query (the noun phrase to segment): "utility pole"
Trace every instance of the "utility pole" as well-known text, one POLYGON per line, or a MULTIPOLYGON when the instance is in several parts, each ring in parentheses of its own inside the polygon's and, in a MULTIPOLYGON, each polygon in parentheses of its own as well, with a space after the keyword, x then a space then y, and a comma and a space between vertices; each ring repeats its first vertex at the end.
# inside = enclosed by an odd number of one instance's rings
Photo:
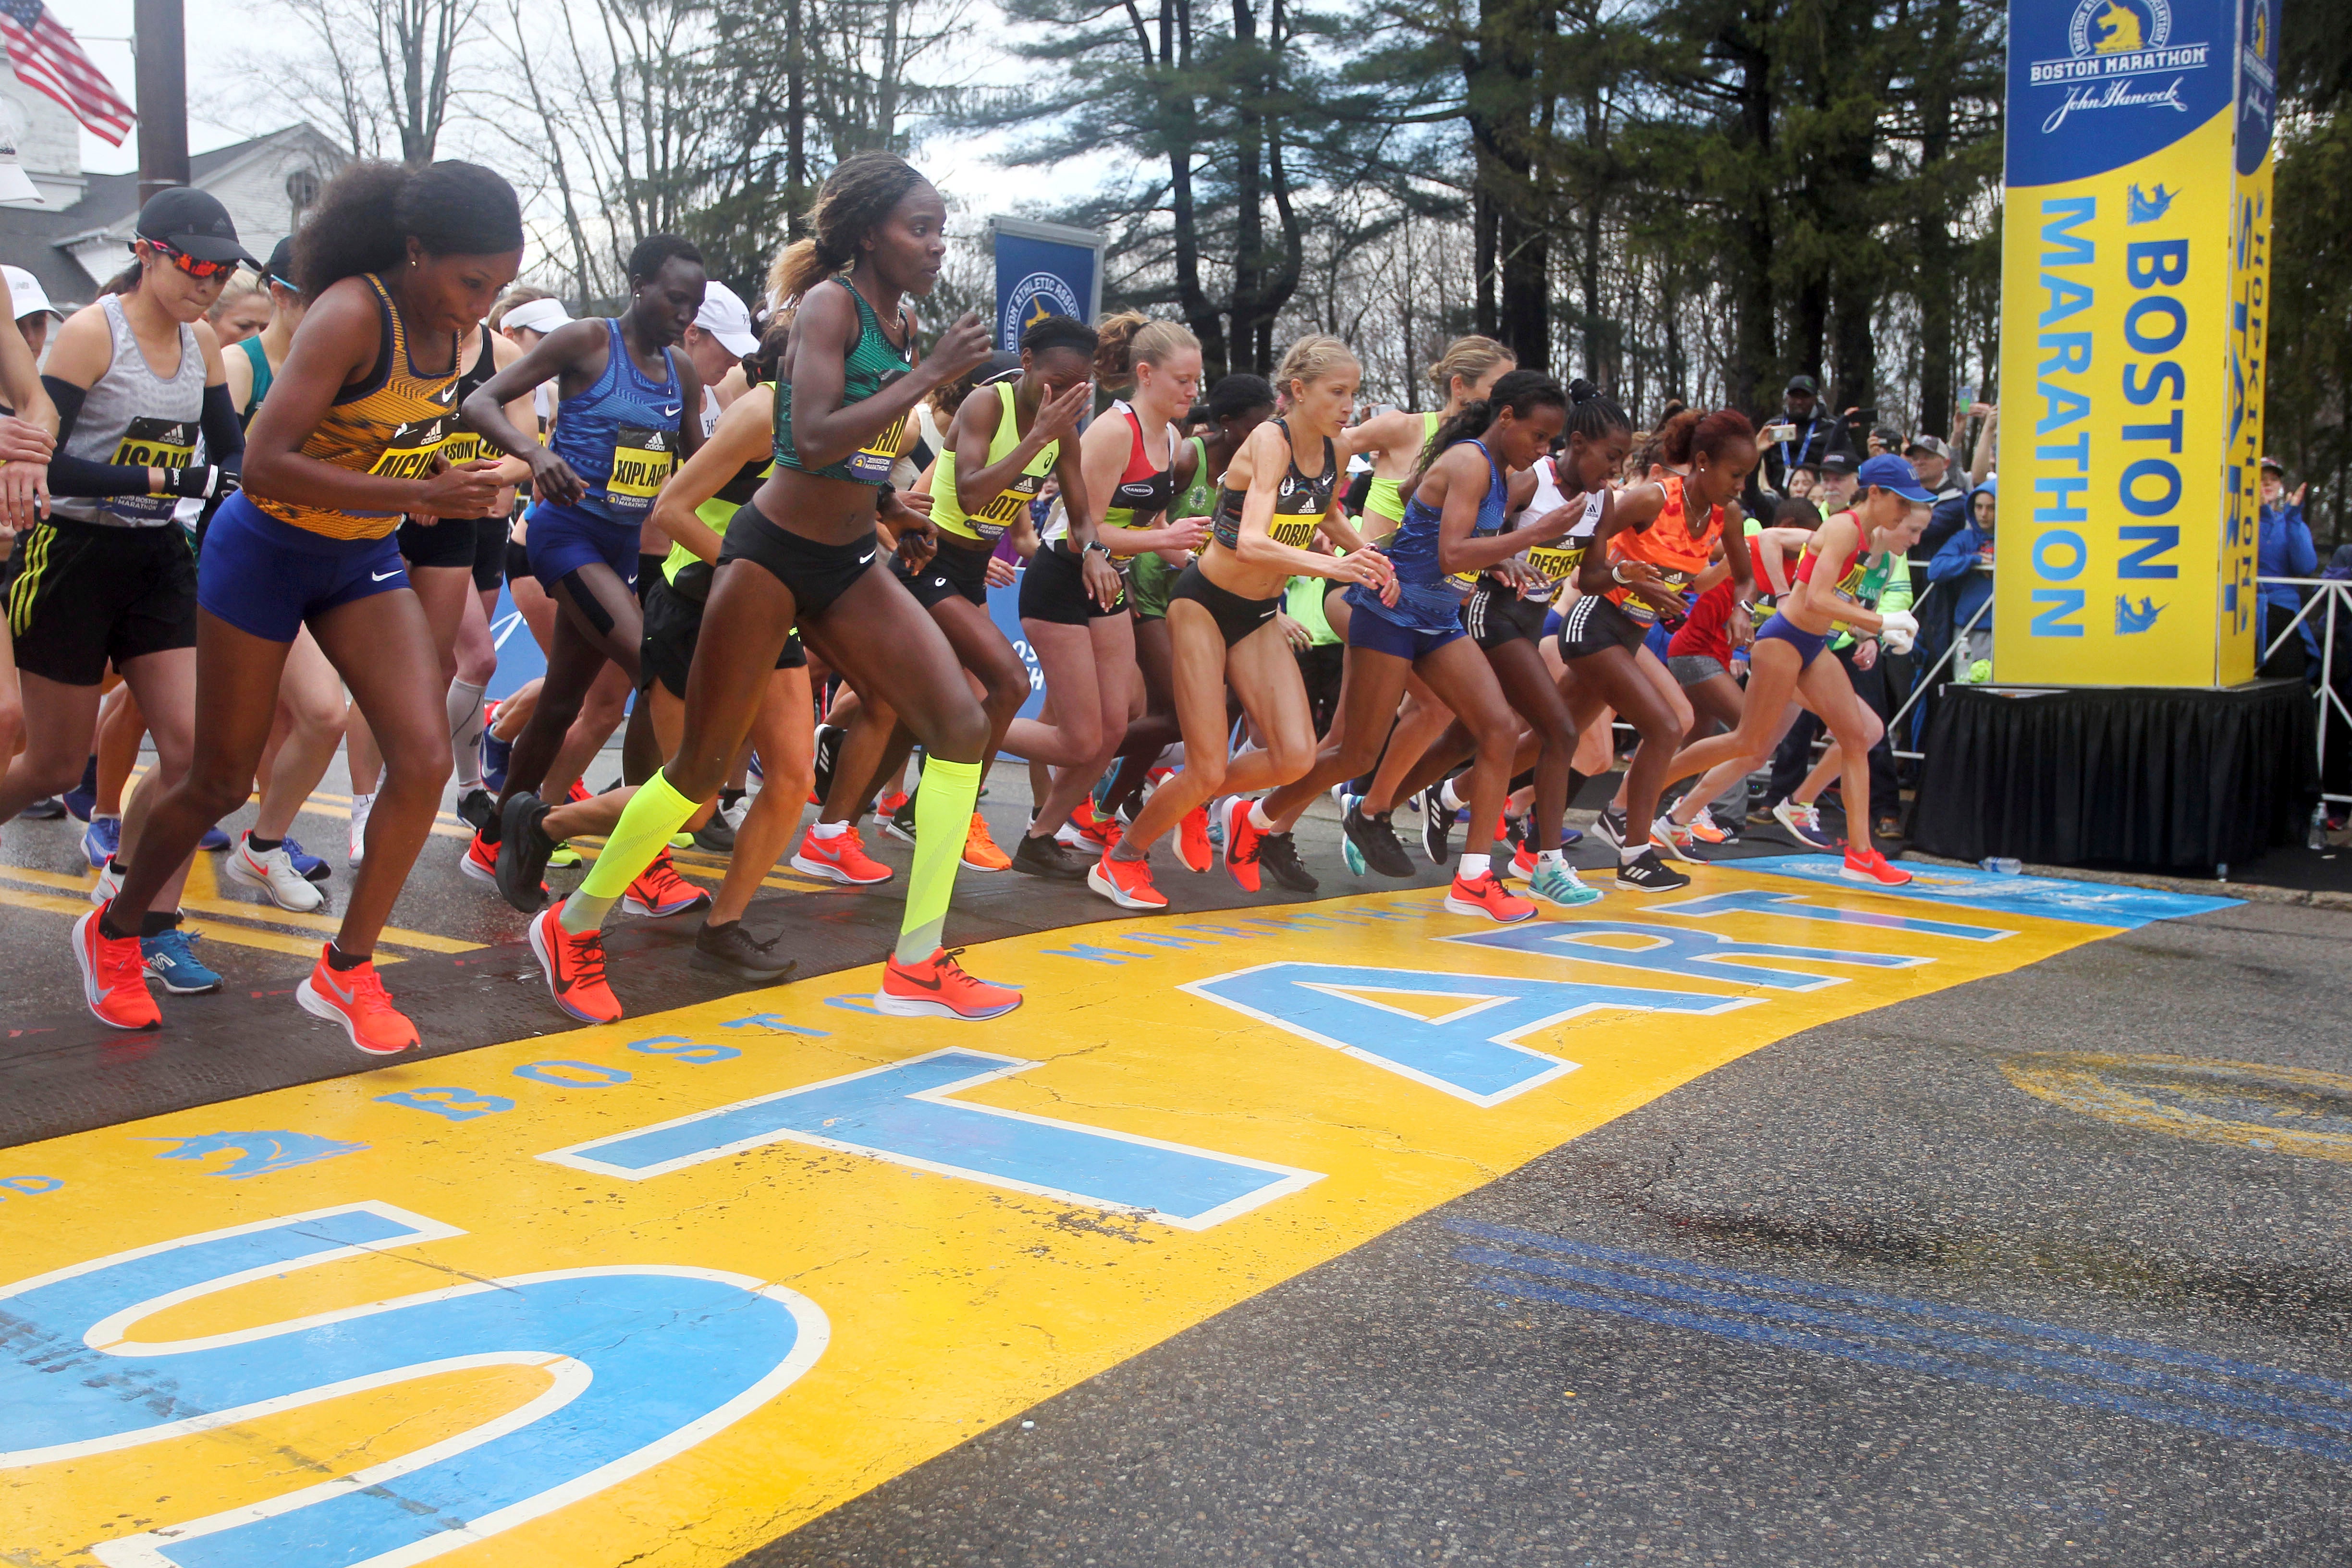
POLYGON ((142 204, 163 189, 189 184, 191 176, 186 113, 185 58, 183 0, 134 0, 133 45, 140 163, 139 192, 142 204))

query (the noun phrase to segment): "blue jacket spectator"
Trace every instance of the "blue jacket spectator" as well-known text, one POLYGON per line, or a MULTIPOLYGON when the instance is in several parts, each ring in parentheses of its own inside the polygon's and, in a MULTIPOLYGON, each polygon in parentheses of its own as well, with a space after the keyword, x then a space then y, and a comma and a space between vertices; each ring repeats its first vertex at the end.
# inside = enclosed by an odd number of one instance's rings
MULTIPOLYGON (((2265 459, 2262 476, 2263 502, 2259 515, 2257 577, 2310 577, 2317 576, 2318 560, 2313 538, 2303 513, 2301 488, 2289 498, 2277 467, 2265 459)), ((2300 611, 2304 601, 2303 590, 2285 584, 2267 584, 2259 589, 2261 614, 2258 652, 2268 648, 2277 630, 2300 611)), ((2300 628, 2308 658, 2315 662, 2318 656, 2317 639, 2307 619, 2300 628)))
MULTIPOLYGON (((1990 509, 1979 517, 1978 497, 1997 498, 1997 479, 1990 477, 1967 497, 1967 520, 1945 541, 1927 568, 1929 582, 1950 584, 1942 591, 1950 596, 1949 609, 1955 632, 1963 627, 1993 595, 1992 576, 1979 570, 1981 552, 1993 545, 1996 531, 1990 509)), ((1990 616, 1979 624, 1979 631, 1990 631, 1990 616)))

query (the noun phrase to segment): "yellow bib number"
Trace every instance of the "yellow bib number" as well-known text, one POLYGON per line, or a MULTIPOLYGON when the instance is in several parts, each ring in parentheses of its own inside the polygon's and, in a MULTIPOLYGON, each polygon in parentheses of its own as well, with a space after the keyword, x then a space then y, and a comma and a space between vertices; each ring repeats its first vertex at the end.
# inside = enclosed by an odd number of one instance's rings
POLYGON ((676 433, 624 426, 618 430, 611 473, 604 490, 606 508, 615 515, 640 516, 649 511, 656 495, 669 476, 675 462, 676 433))
POLYGON ((370 470, 373 475, 407 479, 422 479, 432 471, 435 458, 442 455, 455 429, 453 416, 442 415, 428 420, 402 424, 392 432, 381 455, 370 470))
MULTIPOLYGON (((198 425, 146 416, 131 419, 110 461, 123 467, 173 468, 191 466, 199 435, 198 425)), ((104 508, 121 517, 157 519, 171 517, 179 503, 173 496, 121 496, 106 500, 104 508)))
POLYGON ((1042 476, 1024 474, 977 513, 968 517, 977 537, 991 541, 998 539, 1025 514, 1042 486, 1042 476))
POLYGON ((1531 568, 1549 582, 1558 583, 1565 581, 1580 568, 1585 547, 1579 544, 1574 546, 1539 545, 1530 547, 1526 553, 1527 562, 1531 568))
POLYGON ((1286 514, 1277 512, 1269 521, 1269 536, 1276 543, 1294 548, 1307 548, 1322 520, 1319 513, 1312 515, 1286 514))

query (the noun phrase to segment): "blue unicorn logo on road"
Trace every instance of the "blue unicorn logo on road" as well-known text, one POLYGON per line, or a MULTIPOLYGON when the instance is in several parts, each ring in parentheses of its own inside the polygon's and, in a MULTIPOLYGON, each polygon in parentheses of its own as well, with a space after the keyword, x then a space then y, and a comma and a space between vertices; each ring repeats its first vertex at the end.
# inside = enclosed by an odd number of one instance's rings
POLYGON ((236 1157, 209 1173, 236 1180, 321 1162, 368 1149, 367 1143, 341 1142, 316 1135, 289 1131, 219 1131, 179 1139, 147 1139, 139 1141, 170 1142, 178 1145, 159 1154, 157 1158, 200 1161, 220 1152, 234 1152, 236 1157))

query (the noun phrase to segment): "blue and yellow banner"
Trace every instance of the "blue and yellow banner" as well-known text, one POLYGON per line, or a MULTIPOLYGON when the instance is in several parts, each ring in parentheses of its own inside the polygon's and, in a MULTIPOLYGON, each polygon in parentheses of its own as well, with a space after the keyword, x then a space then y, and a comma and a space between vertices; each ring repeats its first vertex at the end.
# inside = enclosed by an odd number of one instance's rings
POLYGON ((1058 314, 1090 321, 1098 311, 1101 289, 1101 255, 1105 237, 1098 232, 1008 217, 992 218, 996 278, 995 342, 999 350, 1015 351, 1026 328, 1044 316, 1058 314))
POLYGON ((2241 682, 2253 674, 2254 501, 2261 416, 2277 0, 2013 0, 2011 9, 2003 300, 2001 494, 2005 535, 1996 582, 1997 664, 2004 684, 2209 687, 2241 682))

